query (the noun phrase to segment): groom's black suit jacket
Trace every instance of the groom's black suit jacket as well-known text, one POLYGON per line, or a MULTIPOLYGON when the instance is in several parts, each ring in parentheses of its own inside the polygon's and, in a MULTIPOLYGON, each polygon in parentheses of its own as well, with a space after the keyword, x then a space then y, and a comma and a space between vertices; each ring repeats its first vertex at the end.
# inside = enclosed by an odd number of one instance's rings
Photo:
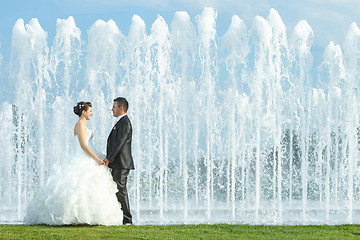
POLYGON ((107 158, 110 162, 109 167, 113 169, 128 169, 132 170, 135 169, 131 152, 132 128, 131 122, 126 114, 116 123, 111 132, 108 138, 107 143, 107 158))

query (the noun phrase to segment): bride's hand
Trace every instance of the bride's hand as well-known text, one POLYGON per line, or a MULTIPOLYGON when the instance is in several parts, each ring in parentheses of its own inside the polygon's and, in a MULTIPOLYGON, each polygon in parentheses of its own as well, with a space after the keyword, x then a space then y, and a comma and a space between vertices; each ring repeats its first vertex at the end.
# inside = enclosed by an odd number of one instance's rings
POLYGON ((104 161, 100 159, 98 160, 97 161, 98 165, 105 165, 104 161))

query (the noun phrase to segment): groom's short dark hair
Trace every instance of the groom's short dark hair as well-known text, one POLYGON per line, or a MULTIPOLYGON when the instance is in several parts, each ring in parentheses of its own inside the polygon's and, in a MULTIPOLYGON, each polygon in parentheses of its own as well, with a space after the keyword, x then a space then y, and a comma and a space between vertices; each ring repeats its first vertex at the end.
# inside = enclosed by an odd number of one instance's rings
POLYGON ((119 97, 115 99, 114 100, 115 103, 116 101, 119 108, 122 107, 123 107, 123 108, 126 113, 128 109, 128 105, 129 105, 127 100, 126 99, 122 97, 119 97))

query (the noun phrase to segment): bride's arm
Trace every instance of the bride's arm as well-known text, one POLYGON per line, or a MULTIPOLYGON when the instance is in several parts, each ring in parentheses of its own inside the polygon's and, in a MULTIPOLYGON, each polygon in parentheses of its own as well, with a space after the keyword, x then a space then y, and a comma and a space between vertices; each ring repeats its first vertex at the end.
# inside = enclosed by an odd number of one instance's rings
POLYGON ((90 148, 86 143, 86 139, 85 130, 86 126, 82 124, 79 124, 75 127, 77 127, 77 134, 80 145, 84 152, 88 154, 91 157, 100 165, 104 165, 103 159, 102 161, 90 148))

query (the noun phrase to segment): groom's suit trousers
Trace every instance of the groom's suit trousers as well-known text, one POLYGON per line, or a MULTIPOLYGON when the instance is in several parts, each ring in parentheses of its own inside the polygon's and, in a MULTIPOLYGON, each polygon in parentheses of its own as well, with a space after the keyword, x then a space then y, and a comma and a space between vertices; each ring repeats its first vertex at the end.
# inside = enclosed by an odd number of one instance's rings
POLYGON ((116 183, 117 185, 118 191, 116 194, 118 201, 120 202, 123 213, 123 222, 124 224, 128 223, 132 223, 132 216, 130 212, 130 208, 126 183, 127 185, 127 178, 129 174, 130 170, 126 169, 112 169, 112 173, 113 179, 116 183))

